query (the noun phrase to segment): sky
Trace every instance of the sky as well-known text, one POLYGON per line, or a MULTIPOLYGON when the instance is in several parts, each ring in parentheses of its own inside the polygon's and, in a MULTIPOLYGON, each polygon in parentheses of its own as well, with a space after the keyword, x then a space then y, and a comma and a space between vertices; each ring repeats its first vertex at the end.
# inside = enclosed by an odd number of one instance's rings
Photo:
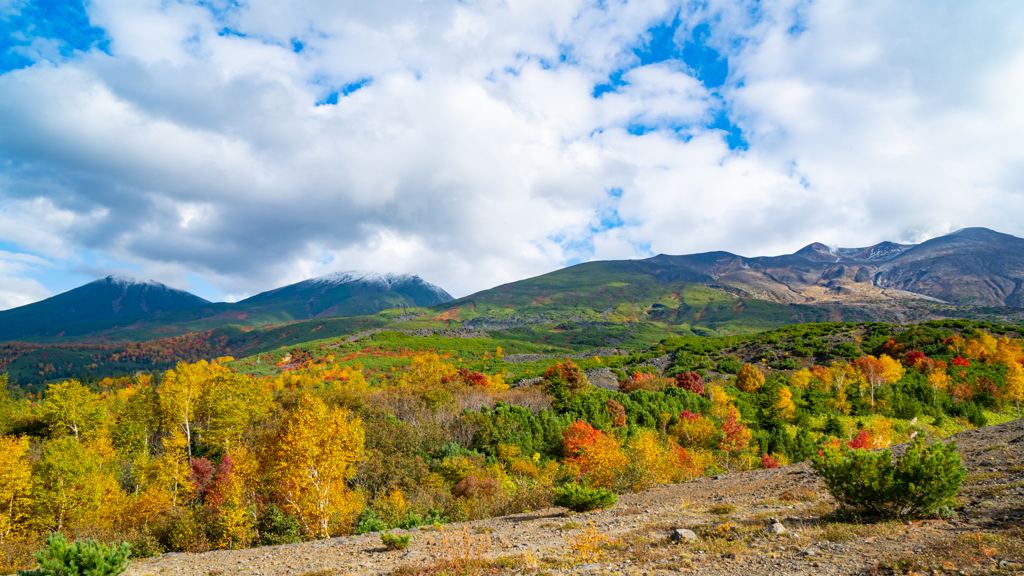
POLYGON ((790 253, 814 241, 851 248, 885 241, 916 242, 974 225, 1024 237, 1024 4, 1017 0, 829 0, 583 1, 303 0, 0 0, 0 310, 27 304, 112 273, 154 279, 216 301, 230 301, 328 272, 354 269, 414 273, 458 296, 587 261, 723 250, 748 256, 790 253))

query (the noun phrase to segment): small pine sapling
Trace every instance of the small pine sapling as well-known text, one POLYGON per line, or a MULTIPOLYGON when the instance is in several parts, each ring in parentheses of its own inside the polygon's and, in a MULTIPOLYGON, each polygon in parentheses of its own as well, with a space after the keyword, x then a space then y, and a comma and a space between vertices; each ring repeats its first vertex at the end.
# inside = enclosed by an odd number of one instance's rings
POLYGON ((131 551, 129 543, 123 543, 118 546, 103 544, 91 539, 69 544, 61 533, 51 533, 47 540, 47 546, 38 552, 35 557, 40 567, 30 570, 19 570, 19 576, 118 576, 126 570, 131 551))
POLYGON ((385 532, 380 535, 383 544, 390 550, 399 550, 406 549, 409 545, 411 536, 408 534, 394 534, 385 532))

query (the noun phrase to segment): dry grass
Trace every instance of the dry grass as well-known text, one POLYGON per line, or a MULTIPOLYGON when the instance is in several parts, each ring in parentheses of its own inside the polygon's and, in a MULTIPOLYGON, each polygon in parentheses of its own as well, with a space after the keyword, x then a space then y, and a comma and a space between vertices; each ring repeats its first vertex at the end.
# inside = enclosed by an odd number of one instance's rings
POLYGON ((812 539, 833 542, 842 542, 873 537, 885 537, 894 535, 904 528, 899 522, 865 523, 861 524, 857 523, 831 522, 819 526, 808 533, 812 539))
POLYGON ((1004 473, 998 472, 987 472, 985 473, 972 473, 968 474, 963 484, 965 486, 979 485, 999 478, 1004 473))
POLYGON ((819 499, 820 495, 813 491, 806 489, 797 489, 793 490, 788 490, 779 495, 779 499, 785 502, 812 502, 819 499))
POLYGON ((1009 559, 1019 562, 1024 558, 1024 528, 1017 527, 1010 531, 1001 533, 979 531, 959 535, 954 540, 937 543, 930 546, 922 553, 898 558, 889 562, 887 567, 897 572, 924 571, 930 570, 951 572, 969 567, 991 565, 1002 559, 1009 559))
POLYGON ((488 530, 481 534, 472 534, 465 527, 460 531, 448 532, 441 526, 437 531, 428 536, 425 543, 428 560, 422 565, 401 565, 392 573, 402 576, 458 576, 474 574, 500 574, 502 568, 509 567, 508 560, 503 557, 492 559, 487 558, 493 552, 494 544, 488 530))

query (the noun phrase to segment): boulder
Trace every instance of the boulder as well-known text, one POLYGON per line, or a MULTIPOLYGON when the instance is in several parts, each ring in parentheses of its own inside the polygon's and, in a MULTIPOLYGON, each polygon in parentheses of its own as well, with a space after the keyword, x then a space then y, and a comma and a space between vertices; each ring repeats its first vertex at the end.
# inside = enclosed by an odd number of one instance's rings
POLYGON ((697 541, 699 540, 696 534, 692 530, 686 529, 677 529, 672 532, 670 537, 673 542, 678 542, 697 541))

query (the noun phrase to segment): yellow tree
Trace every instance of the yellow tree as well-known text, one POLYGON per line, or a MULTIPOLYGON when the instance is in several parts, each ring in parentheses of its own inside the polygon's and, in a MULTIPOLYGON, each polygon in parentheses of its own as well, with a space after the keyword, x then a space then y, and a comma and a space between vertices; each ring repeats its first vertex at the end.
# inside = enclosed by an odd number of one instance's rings
POLYGON ((857 370, 849 364, 835 360, 828 368, 820 372, 822 380, 829 389, 833 391, 833 408, 844 413, 849 413, 850 407, 847 401, 847 396, 846 391, 851 382, 856 381, 859 376, 857 370))
POLYGON ((48 387, 46 399, 41 408, 41 415, 49 427, 52 435, 59 436, 70 434, 77 440, 85 433, 95 431, 100 425, 104 416, 104 409, 101 398, 79 382, 74 380, 52 384, 48 387))
POLYGON ((739 420, 740 416, 738 409, 732 403, 733 399, 721 386, 713 385, 709 385, 708 390, 712 405, 710 411, 710 415, 721 420, 726 420, 730 418, 739 420))
POLYGON ((418 386, 439 386, 453 380, 458 373, 457 369, 449 363, 443 362, 437 354, 433 353, 416 354, 412 359, 410 368, 401 376, 402 383, 418 386))
POLYGON ((751 364, 744 364, 737 375, 737 387, 741 390, 747 392, 755 392, 765 383, 765 376, 757 367, 751 364))
POLYGON ((997 340, 995 352, 992 359, 993 362, 1008 366, 1018 363, 1019 359, 1024 358, 1024 351, 1021 346, 1019 340, 1012 340, 1006 337, 997 340))
POLYGON ((685 448, 712 448, 719 433, 719 429, 713 420, 702 415, 684 412, 680 417, 677 423, 672 426, 668 432, 676 441, 679 445, 685 448))
POLYGON ((220 446, 229 451, 239 443, 247 428, 268 415, 273 407, 272 394, 263 381, 231 373, 223 373, 217 375, 202 395, 197 416, 205 421, 204 440, 220 446))
POLYGON ((946 390, 950 383, 950 379, 945 370, 937 369, 928 373, 927 380, 930 386, 934 389, 938 391, 946 390))
POLYGON ((189 442, 184 432, 179 428, 174 428, 163 440, 164 454, 160 459, 153 462, 151 474, 154 478, 155 485, 169 492, 171 496, 171 505, 176 508, 181 503, 188 500, 193 494, 193 487, 189 479, 191 471, 191 459, 189 455, 189 442))
POLYGON ((180 363, 175 368, 165 373, 159 392, 162 417, 165 426, 170 429, 180 429, 185 441, 187 456, 191 461, 194 429, 207 391, 214 377, 230 372, 227 368, 217 364, 210 364, 205 361, 201 361, 194 364, 180 363))
POLYGON ((789 421, 795 416, 796 408, 795 404, 792 398, 792 392, 788 386, 783 386, 778 389, 777 398, 774 406, 780 418, 789 421))
POLYGON ((1006 376, 1005 383, 1002 395, 1006 398, 1014 401, 1017 409, 1017 416, 1020 417, 1020 403, 1024 398, 1024 370, 1020 363, 1014 362, 1009 364, 1006 376))
POLYGON ((108 443, 101 441, 94 444, 81 443, 69 436, 50 441, 45 447, 40 461, 35 472, 36 482, 34 497, 40 523, 49 530, 58 531, 87 526, 94 528, 109 527, 120 518, 120 508, 123 503, 123 495, 113 474, 112 463, 115 453, 108 443))
POLYGON ((810 385, 814 377, 811 371, 806 368, 794 372, 789 378, 789 383, 790 385, 800 389, 807 389, 810 385))
POLYGON ((27 516, 32 503, 30 498, 32 485, 31 467, 26 458, 28 447, 28 440, 11 437, 0 437, 0 555, 1 557, 4 542, 27 516))
POLYGON ((643 430, 633 437, 629 442, 626 450, 628 459, 629 477, 634 491, 640 491, 671 482, 679 473, 678 464, 667 449, 657 433, 651 430, 643 430))
POLYGON ((955 335, 942 341, 947 344, 949 351, 958 356, 962 356, 965 352, 966 341, 961 335, 955 335))
POLYGON ((354 474, 356 465, 364 456, 365 434, 361 419, 353 418, 343 409, 330 409, 318 398, 307 395, 302 397, 298 405, 285 419, 271 451, 270 467, 289 509, 299 517, 310 534, 321 537, 330 537, 333 517, 354 518, 357 506, 356 498, 346 489, 345 480, 354 474))
POLYGON ((584 473, 588 484, 595 487, 612 488, 614 480, 629 466, 629 460, 622 450, 620 442, 613 436, 601 433, 597 436, 592 443, 582 447, 580 456, 573 459, 580 464, 584 473))
POLYGON ((972 338, 967 341, 964 352, 971 359, 983 359, 987 356, 995 354, 997 349, 997 343, 996 339, 987 333, 982 331, 976 331, 972 338))
POLYGON ((895 383, 901 379, 906 371, 898 361, 884 354, 877 358, 873 356, 864 356, 855 360, 854 365, 863 379, 864 384, 870 389, 871 407, 875 408, 875 393, 877 388, 882 385, 895 383))

